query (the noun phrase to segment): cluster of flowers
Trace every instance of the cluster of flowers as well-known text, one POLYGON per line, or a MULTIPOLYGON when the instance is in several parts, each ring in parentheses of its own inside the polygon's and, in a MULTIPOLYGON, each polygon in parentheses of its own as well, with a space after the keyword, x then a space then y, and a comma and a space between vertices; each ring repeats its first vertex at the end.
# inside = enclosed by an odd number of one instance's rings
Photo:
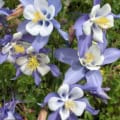
MULTIPOLYGON (((64 80, 57 93, 49 93, 45 98, 43 104, 41 104, 41 107, 48 105, 48 107, 53 113, 49 115, 48 120, 76 120, 83 114, 84 110, 89 112, 94 115, 98 114, 99 110, 96 110, 90 105, 88 100, 84 96, 84 91, 89 92, 90 94, 100 98, 106 103, 109 98, 105 91, 109 91, 109 88, 102 88, 103 79, 101 74, 100 69, 103 65, 109 64, 114 62, 120 58, 120 50, 116 48, 107 48, 107 44, 108 44, 106 36, 106 30, 114 26, 114 18, 119 18, 119 15, 114 15, 111 11, 111 6, 108 4, 103 5, 105 6, 100 7, 100 0, 93 0, 93 7, 90 14, 84 14, 75 22, 74 28, 77 40, 78 45, 77 50, 70 48, 60 48, 54 51, 54 55, 58 60, 71 66, 70 67, 65 74, 64 80), (85 85, 77 83, 82 80, 86 80, 85 85)), ((33 76, 36 85, 39 85, 41 81, 41 77, 46 75, 51 70, 52 75, 59 78, 60 72, 57 66, 53 64, 50 64, 50 59, 48 55, 50 50, 45 47, 49 40, 49 36, 50 36, 54 27, 62 37, 67 41, 69 40, 69 35, 61 29, 61 25, 55 18, 61 10, 62 7, 61 0, 19 0, 23 9, 23 15, 25 19, 18 27, 17 32, 12 35, 5 35, 0 41, 0 64, 1 64, 7 61, 15 65, 16 71, 16 77, 12 79, 15 80, 23 74, 33 76)), ((20 116, 15 113, 15 105, 20 102, 14 100, 5 104, 0 110, 0 120, 6 120, 11 119, 23 120, 20 116)), ((3 8, 4 2, 0 0, 0 14, 8 17, 15 11, 3 8)), ((3 22, 0 19, 0 24, 4 26, 3 22)))

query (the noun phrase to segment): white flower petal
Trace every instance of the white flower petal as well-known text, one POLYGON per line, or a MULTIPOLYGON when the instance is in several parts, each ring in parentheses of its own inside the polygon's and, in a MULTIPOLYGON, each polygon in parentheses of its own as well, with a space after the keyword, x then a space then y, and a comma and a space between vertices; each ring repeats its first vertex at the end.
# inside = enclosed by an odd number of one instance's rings
POLYGON ((41 66, 37 67, 38 72, 43 76, 47 74, 50 70, 50 67, 47 65, 39 65, 41 66))
POLYGON ((93 43, 88 50, 87 53, 92 53, 96 59, 96 57, 99 57, 101 56, 101 52, 99 47, 98 44, 94 43, 93 43))
POLYGON ((101 28, 106 29, 110 28, 114 26, 114 19, 113 15, 109 15, 105 18, 107 18, 109 22, 110 23, 101 25, 101 28))
POLYGON ((32 75, 32 71, 33 72, 30 68, 27 67, 27 63, 23 65, 20 67, 21 72, 22 72, 26 75, 32 75))
POLYGON ((23 34, 22 32, 18 32, 13 34, 13 39, 17 40, 16 39, 18 40, 22 38, 23 34))
POLYGON ((75 101, 74 100, 75 106, 71 108, 71 111, 77 116, 81 116, 83 113, 86 107, 86 103, 85 102, 75 101))
POLYGON ((2 0, 0 0, 0 7, 1 9, 4 5, 6 3, 2 0))
POLYGON ((3 119, 6 120, 16 120, 12 112, 9 112, 11 111, 7 112, 8 116, 5 118, 3 119))
POLYGON ((54 18, 53 17, 55 16, 55 7, 52 5, 50 5, 48 9, 48 13, 52 16, 48 19, 50 20, 54 18))
POLYGON ((94 6, 93 7, 90 14, 90 18, 94 18, 95 17, 97 12, 100 8, 100 5, 98 4, 94 6))
POLYGON ((86 66, 87 69, 92 70, 99 70, 100 68, 100 66, 96 66, 91 64, 92 65, 86 66))
POLYGON ((12 47, 13 46, 9 43, 2 48, 2 53, 4 54, 9 53, 9 52, 12 47))
POLYGON ((88 21, 86 21, 83 25, 83 32, 87 35, 91 35, 91 28, 93 23, 92 22, 91 23, 89 19, 88 21))
POLYGON ((48 3, 47 0, 34 0, 34 5, 35 7, 38 11, 42 11, 40 10, 48 7, 48 3))
POLYGON ((34 14, 36 11, 34 7, 32 6, 34 5, 27 5, 24 10, 23 14, 24 18, 28 20, 32 20, 34 18, 34 14))
POLYGON ((61 99, 57 97, 53 97, 49 99, 51 100, 48 101, 48 106, 50 110, 55 111, 57 110, 65 104, 61 101, 61 99))
POLYGON ((20 58, 16 59, 16 64, 20 66, 28 62, 28 61, 27 57, 18 57, 20 58))
POLYGON ((50 63, 50 60, 48 56, 49 55, 43 54, 42 53, 38 55, 40 55, 40 58, 39 58, 42 64, 46 64, 50 63))
POLYGON ((95 41, 103 43, 103 33, 102 29, 101 29, 98 27, 94 27, 92 28, 93 32, 93 38, 95 41))
POLYGON ((101 65, 103 64, 104 60, 104 56, 102 56, 104 55, 100 56, 98 60, 96 62, 96 66, 101 65))
POLYGON ((61 108, 59 112, 61 119, 62 120, 67 120, 68 119, 70 115, 70 111, 66 109, 62 108, 61 108))
POLYGON ((13 56, 9 54, 7 58, 7 61, 11 63, 15 63, 15 58, 11 57, 13 56))
POLYGON ((27 48, 26 51, 27 54, 30 54, 35 51, 34 50, 33 46, 31 46, 27 48))
POLYGON ((100 68, 101 67, 96 64, 92 65, 92 63, 89 64, 85 63, 84 64, 84 59, 82 58, 80 59, 79 59, 81 64, 87 68, 87 69, 92 70, 99 70, 100 68))
POLYGON ((63 98, 67 96, 68 96, 69 92, 69 85, 65 84, 64 84, 61 86, 60 87, 58 90, 58 94, 63 98))
POLYGON ((77 87, 74 87, 70 92, 69 97, 70 95, 70 99, 75 100, 76 99, 78 99, 84 96, 82 95, 84 94, 82 89, 77 87))
POLYGON ((44 36, 49 36, 53 30, 53 26, 52 22, 49 21, 44 21, 44 25, 40 26, 40 30, 39 31, 41 36, 46 37, 44 36), (47 26, 46 23, 47 22, 47 26))
POLYGON ((105 16, 111 13, 111 8, 110 4, 106 3, 108 4, 106 4, 101 8, 97 11, 97 16, 105 16))
POLYGON ((32 35, 35 36, 39 35, 40 31, 43 32, 40 30, 42 30, 40 25, 36 23, 30 22, 26 25, 26 31, 32 35))

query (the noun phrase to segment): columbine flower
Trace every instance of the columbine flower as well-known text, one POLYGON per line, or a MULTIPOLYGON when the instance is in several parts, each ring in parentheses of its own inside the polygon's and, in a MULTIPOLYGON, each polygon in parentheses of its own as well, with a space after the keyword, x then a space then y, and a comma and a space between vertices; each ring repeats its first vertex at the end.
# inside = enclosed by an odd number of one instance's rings
POLYGON ((29 43, 28 43, 21 41, 15 41, 13 38, 18 38, 16 36, 12 38, 12 37, 13 36, 8 36, 10 35, 6 36, 5 37, 1 42, 1 47, 2 45, 1 49, 0 56, 1 61, 0 59, 0 64, 1 64, 6 61, 8 61, 12 63, 14 63, 16 58, 16 56, 20 55, 25 54, 25 50, 29 45, 30 47, 29 43))
POLYGON ((111 14, 111 6, 109 4, 105 4, 101 9, 99 4, 94 6, 93 6, 92 10, 89 16, 89 19, 85 22, 83 24, 83 30, 86 35, 91 35, 92 31, 93 33, 93 39, 99 42, 103 42, 103 31, 101 30, 105 30, 114 26, 114 19, 113 15, 109 15, 111 14))
POLYGON ((57 93, 51 93, 47 95, 44 101, 45 104, 48 104, 49 109, 52 111, 53 111, 55 112, 51 114, 48 118, 48 120, 54 120, 52 119, 56 120, 60 119, 61 120, 66 120, 71 118, 75 118, 77 119, 76 115, 77 116, 81 116, 83 114, 84 110, 88 110, 89 111, 93 114, 94 114, 94 115, 98 113, 98 111, 97 111, 93 108, 92 107, 87 100, 88 99, 83 98, 83 94, 84 94, 82 89, 79 87, 76 86, 78 85, 72 86, 67 85, 69 84, 64 84, 59 88, 57 93))
POLYGON ((91 47, 90 45, 90 47, 86 52, 83 58, 79 58, 81 64, 87 68, 87 69, 92 70, 96 70, 100 69, 100 67, 102 64, 104 60, 104 57, 101 53, 99 46, 98 47, 96 43, 94 43, 94 45, 93 43, 91 47))
POLYGON ((44 47, 48 42, 49 38, 50 35, 53 30, 54 26, 55 27, 61 36, 66 40, 68 40, 68 34, 62 30, 61 31, 61 26, 58 21, 57 22, 54 18, 60 11, 62 7, 61 0, 33 0, 27 1, 29 0, 20 0, 20 1, 24 7, 24 16, 27 21, 26 20, 20 25, 19 26, 19 32, 22 32, 23 35, 26 34, 27 31, 30 35, 35 36, 35 39, 31 42, 33 43, 32 45, 36 51, 38 51, 44 47))
MULTIPOLYGON (((65 83, 69 84, 73 84, 79 81, 83 78, 85 77, 88 80, 86 81, 90 81, 92 77, 94 79, 91 85, 93 89, 94 87, 96 91, 96 82, 94 81, 101 81, 102 76, 99 70, 101 66, 114 62, 120 58, 120 50, 115 48, 108 48, 103 50, 105 51, 101 52, 98 45, 96 44, 94 44, 88 49, 89 50, 84 52, 83 56, 78 57, 78 53, 77 51, 70 48, 62 48, 55 51, 55 57, 60 61, 68 64, 72 66, 68 69, 68 70, 65 75, 64 82, 65 83), (91 77, 86 77, 90 75, 89 74, 93 76, 91 77)), ((99 84, 99 90, 95 93, 99 94, 101 86, 101 84, 99 84)), ((102 93, 101 91, 100 95, 102 93)))
POLYGON ((81 38, 79 37, 84 35, 84 34, 88 36, 92 36, 92 40, 96 40, 95 41, 104 43, 103 38, 103 33, 108 29, 114 26, 114 18, 120 18, 120 15, 114 15, 111 10, 111 6, 109 4, 105 4, 104 6, 100 8, 100 4, 101 0, 93 0, 94 5, 92 9, 90 14, 83 14, 82 17, 79 18, 76 22, 74 26, 75 32, 76 30, 76 35, 78 40, 81 38))
POLYGON ((30 47, 26 50, 27 54, 22 56, 21 56, 16 59, 16 63, 19 67, 18 72, 19 70, 26 75, 32 75, 34 77, 36 85, 40 85, 38 84, 42 81, 41 80, 40 76, 45 76, 50 70, 55 77, 59 76, 60 73, 58 69, 55 65, 49 64, 50 63, 50 59, 49 59, 48 55, 41 50, 40 53, 35 53, 33 48, 31 47, 30 47))
POLYGON ((30 6, 30 4, 25 7, 24 13, 24 17, 28 20, 30 20, 30 22, 26 25, 26 29, 31 35, 35 35, 35 36, 40 34, 42 36, 47 36, 51 34, 49 33, 51 33, 53 29, 53 25, 51 21, 55 15, 55 7, 52 5, 48 6, 48 2, 45 0, 34 0, 34 5, 31 4, 30 6))
POLYGON ((59 113, 61 120, 67 120, 70 116, 71 113, 73 113, 77 116, 81 116, 86 108, 86 103, 82 101, 78 100, 79 99, 83 97, 83 93, 82 89, 81 89, 77 87, 75 87, 70 90, 69 86, 65 84, 63 85, 59 88, 59 89, 57 93, 58 95, 58 97, 53 96, 53 97, 50 98, 48 102, 48 106, 50 110, 55 111, 59 110, 59 113))
POLYGON ((12 100, 14 101, 11 101, 7 103, 3 104, 5 105, 1 107, 0 110, 0 120, 17 120, 15 119, 19 120, 23 120, 21 116, 15 112, 16 103, 17 104, 20 102, 18 101, 12 100))

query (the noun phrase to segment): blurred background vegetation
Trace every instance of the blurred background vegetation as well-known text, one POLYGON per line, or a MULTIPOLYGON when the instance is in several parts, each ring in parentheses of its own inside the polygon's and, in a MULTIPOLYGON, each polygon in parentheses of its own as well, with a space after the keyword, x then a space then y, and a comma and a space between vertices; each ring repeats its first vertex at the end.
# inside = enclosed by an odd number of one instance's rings
MULTIPOLYGON (((40 86, 39 87, 35 86, 33 78, 24 75, 19 78, 15 81, 10 80, 15 76, 15 70, 14 66, 8 63, 3 63, 5 64, 0 65, 0 103, 4 100, 10 100, 12 95, 14 95, 17 99, 22 100, 26 103, 21 105, 17 106, 17 111, 28 120, 36 120, 40 110, 40 108, 37 104, 38 102, 40 103, 48 93, 57 90, 58 87, 62 82, 64 74, 68 67, 68 66, 58 62, 57 61, 53 56, 52 52, 57 48, 59 48, 67 45, 63 39, 58 35, 56 31, 54 31, 50 38, 50 40, 47 46, 47 47, 51 48, 51 54, 50 52, 51 62, 57 64, 60 69, 62 73, 61 77, 59 78, 55 78, 50 74, 49 74, 43 78, 42 77, 42 82, 40 86)), ((108 66, 104 66, 102 69, 102 73, 104 78, 103 87, 110 87, 111 89, 108 93, 111 98, 108 102, 108 104, 106 104, 102 103, 100 99, 95 99, 88 94, 87 96, 90 100, 90 102, 96 109, 100 109, 100 113, 96 116, 92 116, 87 112, 82 116, 84 120, 120 120, 120 60, 108 66)), ((82 13, 88 13, 91 11, 92 5, 92 0, 62 0, 63 6, 63 8, 59 15, 58 14, 57 20, 62 24, 62 28, 66 30, 67 31, 71 28, 75 21, 80 15, 82 13)), ((109 30, 108 31, 107 36, 109 44, 109 47, 115 47, 120 48, 120 19, 116 20, 115 21, 115 27, 109 30)), ((108 3, 112 6, 112 9, 113 13, 118 14, 120 13, 120 0, 103 0, 101 4, 108 3)), ((5 6, 10 8, 13 9, 19 4, 19 0, 5 0, 6 4, 5 6)), ((12 29, 17 27, 15 23, 16 22, 10 21, 8 25, 13 26, 11 31, 9 31, 10 33, 15 32, 15 29, 12 29)), ((76 48, 77 44, 75 39, 71 47, 76 48)), ((19 19, 22 20, 22 15, 19 19)), ((18 21, 18 19, 17 19, 14 21, 18 21)))

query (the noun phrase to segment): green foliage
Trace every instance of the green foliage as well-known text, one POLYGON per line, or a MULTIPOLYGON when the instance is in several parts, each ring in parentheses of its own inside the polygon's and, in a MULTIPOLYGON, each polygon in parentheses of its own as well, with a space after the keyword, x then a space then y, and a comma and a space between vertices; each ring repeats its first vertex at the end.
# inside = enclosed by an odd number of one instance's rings
MULTIPOLYGON (((23 116, 27 117, 28 120, 35 120, 37 115, 38 115, 40 108, 37 104, 38 102, 42 102, 45 96, 50 92, 57 90, 58 87, 62 82, 64 74, 68 67, 68 66, 58 62, 57 61, 53 56, 53 54, 50 54, 51 61, 56 64, 57 64, 60 69, 62 73, 61 77, 59 78, 55 78, 50 74, 49 74, 43 78, 42 77, 42 82, 40 86, 39 87, 35 86, 34 81, 32 77, 24 76, 22 76, 15 81, 11 80, 15 75, 15 70, 14 66, 8 63, 6 63, 2 65, 0 65, 0 100, 7 100, 11 99, 11 95, 13 94, 15 95, 17 99, 25 101, 25 105, 27 109, 31 109, 36 112, 31 113, 27 112, 26 113, 19 109, 18 107, 17 109, 23 116)), ((103 70, 104 82, 103 87, 110 87, 111 89, 108 93, 111 98, 108 102, 108 104, 107 105, 103 103, 99 100, 98 99, 90 98, 90 103, 91 103, 97 108, 95 109, 100 109, 100 114, 96 116, 92 116, 87 112, 86 111, 83 117, 86 120, 120 120, 120 61, 117 62, 101 69, 103 70)), ((75 20, 79 17, 81 13, 89 13, 91 9, 92 5, 92 0, 63 0, 63 7, 62 11, 57 18, 61 23, 62 24, 62 28, 67 30, 74 24, 75 20)), ((120 48, 120 20, 116 20, 115 23, 115 27, 109 30, 107 35, 109 43, 109 47, 115 47, 120 48)), ((66 43, 62 39, 57 33, 55 30, 50 38, 50 41, 47 47, 51 48, 52 52, 57 48, 66 46, 66 43)), ((113 12, 117 14, 120 13, 120 1, 118 0, 103 0, 102 4, 106 3, 110 3, 113 9, 113 12)), ((11 8, 15 8, 18 4, 18 0, 6 0, 6 6, 11 8)), ((76 42, 74 39, 74 45, 73 43, 72 47, 76 48, 76 42)))

